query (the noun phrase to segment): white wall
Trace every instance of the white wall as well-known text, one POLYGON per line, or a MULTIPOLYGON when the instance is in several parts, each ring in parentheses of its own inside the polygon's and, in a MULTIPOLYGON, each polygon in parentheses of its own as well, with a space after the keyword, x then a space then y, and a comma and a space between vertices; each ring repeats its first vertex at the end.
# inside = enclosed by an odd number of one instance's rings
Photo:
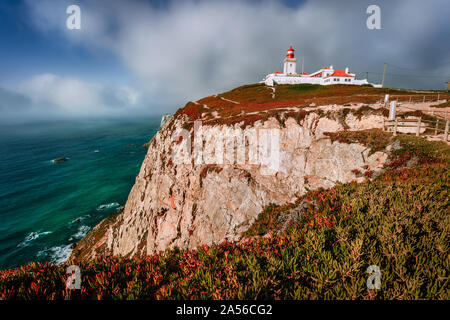
POLYGON ((296 59, 290 59, 286 58, 284 62, 284 64, 283 73, 288 75, 292 75, 296 74, 296 59))
POLYGON ((324 79, 325 78, 320 78, 300 76, 294 76, 282 74, 274 75, 275 74, 270 74, 265 78, 264 82, 266 85, 271 86, 275 84, 305 84, 303 83, 312 84, 328 85, 339 84, 343 84, 358 85, 369 84, 366 79, 358 80, 353 78, 343 77, 332 77, 324 79), (346 81, 343 79, 350 79, 350 81, 346 81), (334 79, 339 79, 339 81, 334 81, 334 79))

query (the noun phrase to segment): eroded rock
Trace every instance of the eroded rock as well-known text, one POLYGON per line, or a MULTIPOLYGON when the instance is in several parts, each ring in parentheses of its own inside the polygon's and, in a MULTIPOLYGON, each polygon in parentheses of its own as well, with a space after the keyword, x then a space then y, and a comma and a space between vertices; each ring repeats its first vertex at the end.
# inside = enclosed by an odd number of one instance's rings
MULTIPOLYGON (((172 119, 152 140, 138 176, 129 196, 123 212, 116 220, 106 226, 101 242, 103 246, 99 253, 125 256, 145 255, 177 246, 181 248, 195 248, 202 245, 238 240, 241 234, 248 229, 266 205, 270 203, 282 204, 294 201, 309 190, 332 187, 338 182, 346 183, 358 178, 354 171, 380 170, 387 159, 387 154, 381 151, 369 155, 370 150, 361 144, 333 142, 323 133, 344 130, 341 120, 335 120, 320 116, 312 111, 300 123, 289 117, 282 128, 274 117, 263 123, 257 121, 252 128, 280 129, 280 163, 279 170, 272 174, 267 174, 267 169, 260 165, 242 164, 224 164, 218 169, 214 166, 174 163, 169 156, 178 142, 171 137, 173 132, 184 127, 186 123, 181 119, 172 119)), ((348 130, 361 130, 382 127, 382 116, 378 115, 363 116, 359 120, 349 113, 347 122, 348 130)), ((204 126, 203 131, 215 130, 211 143, 218 143, 220 137, 231 128, 238 128, 239 124, 232 126, 204 126)), ((93 256, 98 253, 85 252, 84 257, 93 256)), ((365 177, 359 177, 359 182, 365 177)), ((292 218, 286 217, 287 222, 292 218)))

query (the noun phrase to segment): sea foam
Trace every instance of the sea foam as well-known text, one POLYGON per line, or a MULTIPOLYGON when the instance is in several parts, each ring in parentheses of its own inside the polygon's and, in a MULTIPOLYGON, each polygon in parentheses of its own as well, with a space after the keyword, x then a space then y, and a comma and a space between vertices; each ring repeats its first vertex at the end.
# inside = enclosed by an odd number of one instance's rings
POLYGON ((70 255, 73 250, 72 248, 72 244, 67 244, 69 245, 64 245, 52 247, 38 252, 37 255, 38 257, 44 255, 49 257, 50 258, 46 260, 50 260, 53 263, 57 265, 63 264, 68 259, 70 255))
POLYGON ((69 237, 69 241, 72 241, 76 239, 80 239, 84 237, 90 230, 91 228, 88 226, 87 226, 84 225, 79 227, 77 232, 70 238, 69 237))
POLYGON ((43 232, 32 232, 28 234, 22 242, 17 245, 17 247, 25 247, 27 246, 33 241, 41 236, 46 235, 52 233, 51 231, 45 231, 43 232))
POLYGON ((112 208, 120 206, 119 205, 119 203, 115 202, 114 203, 104 204, 101 205, 97 207, 98 212, 99 211, 112 208))

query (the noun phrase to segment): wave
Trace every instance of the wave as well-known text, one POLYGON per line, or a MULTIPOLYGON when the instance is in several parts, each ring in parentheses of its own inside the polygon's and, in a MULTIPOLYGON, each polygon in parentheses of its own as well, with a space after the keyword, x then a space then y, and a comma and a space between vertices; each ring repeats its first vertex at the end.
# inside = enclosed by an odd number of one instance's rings
POLYGON ((73 250, 71 244, 64 246, 60 246, 51 248, 52 252, 52 257, 51 255, 52 262, 53 262, 58 265, 62 264, 63 263, 68 259, 70 255, 73 250))
POLYGON ((86 216, 81 216, 74 219, 69 223, 70 225, 78 223, 88 218, 90 218, 90 215, 84 215, 86 216))
POLYGON ((84 237, 91 229, 89 226, 86 226, 84 225, 79 227, 77 233, 76 233, 69 238, 69 241, 72 241, 76 239, 80 239, 84 237))
POLYGON ((50 249, 46 249, 42 251, 38 252, 38 256, 44 254, 48 256, 49 256, 51 262, 57 265, 63 264, 68 259, 70 255, 73 250, 72 248, 72 244, 67 244, 69 245, 64 245, 52 247, 50 249))
POLYGON ((114 203, 104 204, 101 205, 97 207, 97 210, 100 211, 107 209, 114 208, 114 207, 118 207, 119 205, 119 203, 115 202, 114 203))
POLYGON ((25 247, 29 245, 30 243, 31 242, 40 237, 44 235, 46 235, 52 233, 52 231, 45 231, 43 232, 32 232, 28 234, 22 242, 17 245, 17 247, 25 247))

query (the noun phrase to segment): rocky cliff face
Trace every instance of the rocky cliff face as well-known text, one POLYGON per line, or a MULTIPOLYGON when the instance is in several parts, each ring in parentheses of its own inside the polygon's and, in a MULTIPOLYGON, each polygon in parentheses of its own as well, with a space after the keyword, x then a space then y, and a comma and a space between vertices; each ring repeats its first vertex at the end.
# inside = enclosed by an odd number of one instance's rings
MULTIPOLYGON (((238 240, 242 232, 246 231, 266 205, 272 202, 282 204, 293 201, 308 190, 333 187, 336 183, 364 179, 356 176, 356 172, 380 170, 387 158, 387 154, 381 151, 372 153, 364 145, 333 142, 323 133, 345 130, 360 130, 382 127, 382 115, 370 114, 358 117, 349 112, 343 118, 329 113, 326 117, 321 112, 310 111, 301 119, 286 118, 281 122, 273 117, 264 122, 258 121, 242 130, 245 134, 254 129, 279 129, 279 168, 269 173, 267 166, 244 163, 240 164, 233 163, 221 165, 208 164, 178 163, 170 156, 182 139, 173 139, 173 132, 184 129, 194 130, 187 125, 186 117, 173 117, 150 142, 147 154, 123 212, 101 223, 75 248, 72 258, 84 259, 107 254, 130 256, 151 254, 170 247, 193 248, 206 244, 219 243, 225 240, 238 240)), ((210 125, 201 127, 204 134, 211 133, 210 144, 217 145, 228 130, 241 128, 237 123, 230 125, 210 125)))

